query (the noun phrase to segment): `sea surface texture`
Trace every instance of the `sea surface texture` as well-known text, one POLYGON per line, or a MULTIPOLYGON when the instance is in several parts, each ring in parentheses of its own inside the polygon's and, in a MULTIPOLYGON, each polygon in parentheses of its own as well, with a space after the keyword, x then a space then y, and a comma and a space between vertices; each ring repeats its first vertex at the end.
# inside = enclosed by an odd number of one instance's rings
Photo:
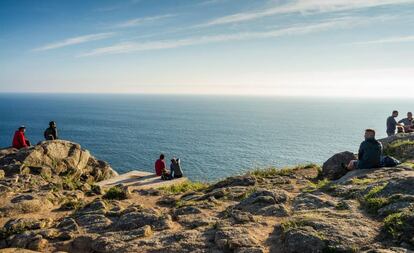
POLYGON ((228 176, 242 173, 250 169, 273 166, 280 167, 309 163, 322 163, 334 153, 347 150, 357 152, 365 128, 377 129, 379 137, 385 137, 385 121, 393 109, 400 110, 400 118, 414 108, 412 101, 399 99, 392 100, 370 99, 248 97, 147 95, 94 95, 16 94, 0 94, 0 146, 5 147, 10 146, 14 130, 21 125, 27 126, 27 137, 33 144, 43 140, 43 132, 51 119, 57 122, 60 138, 69 140, 79 143, 98 158, 109 162, 115 170, 121 173, 136 169, 147 171, 153 171, 154 162, 161 152, 167 156, 167 166, 172 157, 180 157, 185 174, 193 180, 212 181, 228 176))

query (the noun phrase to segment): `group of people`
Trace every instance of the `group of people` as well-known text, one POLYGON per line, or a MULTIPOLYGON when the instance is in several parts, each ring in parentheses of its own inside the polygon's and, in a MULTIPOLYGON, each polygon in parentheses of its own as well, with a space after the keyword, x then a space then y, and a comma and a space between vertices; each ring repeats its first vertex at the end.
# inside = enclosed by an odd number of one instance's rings
POLYGON ((396 131, 398 133, 407 133, 414 132, 414 127, 413 116, 412 112, 407 112, 407 117, 402 119, 397 122, 396 118, 398 117, 399 113, 399 112, 395 110, 391 113, 393 114, 387 118, 386 127, 387 125, 387 135, 390 136, 395 135, 396 131))
MULTIPOLYGON (((344 165, 348 170, 361 169, 377 168, 382 166, 383 152, 382 144, 375 138, 376 132, 372 129, 365 129, 365 139, 361 144, 358 153, 358 160, 352 160, 348 165, 344 165)), ((395 133, 405 133, 414 132, 414 127, 413 116, 411 112, 407 112, 407 117, 402 119, 397 122, 396 117, 397 119, 399 113, 395 109, 390 117, 387 118, 387 135, 390 136, 395 135, 395 133)), ((167 169, 164 153, 155 161, 155 171, 156 175, 161 177, 164 180, 169 180, 183 177, 183 174, 179 158, 172 158, 169 172, 167 169)), ((30 142, 25 135, 26 127, 21 125, 15 133, 13 139, 12 146, 17 149, 28 147, 30 147, 30 142)), ((54 140, 58 139, 57 127, 55 122, 51 121, 48 128, 44 132, 44 136, 45 140, 54 140)))
POLYGON ((180 159, 175 157, 171 159, 170 170, 168 172, 165 160, 165 155, 161 154, 155 163, 155 171, 156 175, 161 177, 162 180, 170 180, 175 178, 179 178, 183 177, 183 172, 181 168, 180 159))
MULTIPOLYGON (((382 145, 375 137, 375 130, 371 129, 366 129, 364 134, 365 140, 361 144, 359 148, 358 155, 358 160, 353 160, 346 166, 348 170, 378 168, 387 165, 386 163, 391 160, 391 163, 398 162, 392 158, 383 156, 383 149, 382 145)), ((388 127, 386 131, 388 136, 396 135, 394 134, 399 133, 407 133, 414 132, 414 124, 412 112, 407 112, 407 117, 402 119, 397 122, 396 118, 398 117, 399 111, 394 110, 391 116, 387 118, 386 126, 388 127)))
MULTIPOLYGON (((31 146, 31 144, 29 140, 25 137, 26 128, 25 126, 21 126, 15 131, 12 142, 12 147, 18 149, 26 148, 31 146)), ((58 139, 57 127, 55 122, 51 121, 50 123, 49 121, 49 126, 44 132, 44 136, 45 140, 54 140, 58 139)))

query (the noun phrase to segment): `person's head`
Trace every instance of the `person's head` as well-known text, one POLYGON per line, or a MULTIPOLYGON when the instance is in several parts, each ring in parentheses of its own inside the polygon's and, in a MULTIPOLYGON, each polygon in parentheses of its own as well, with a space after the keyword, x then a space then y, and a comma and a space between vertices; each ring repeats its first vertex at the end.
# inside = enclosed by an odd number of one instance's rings
POLYGON ((174 158, 172 158, 171 161, 171 163, 176 164, 177 162, 178 161, 174 158))
POLYGON ((397 110, 394 110, 392 113, 393 118, 394 117, 398 117, 398 113, 399 114, 397 110))
POLYGON ((26 128, 25 126, 21 126, 17 129, 21 132, 25 132, 26 128))
POLYGON ((159 159, 164 160, 165 157, 164 154, 160 154, 160 155, 159 159))
POLYGON ((50 121, 49 124, 50 127, 52 128, 56 128, 56 123, 54 121, 50 121))
POLYGON ((412 119, 412 115, 413 117, 412 112, 408 112, 407 114, 407 118, 410 119, 412 119))
POLYGON ((375 130, 373 129, 366 129, 365 132, 365 137, 366 139, 375 138, 375 130))

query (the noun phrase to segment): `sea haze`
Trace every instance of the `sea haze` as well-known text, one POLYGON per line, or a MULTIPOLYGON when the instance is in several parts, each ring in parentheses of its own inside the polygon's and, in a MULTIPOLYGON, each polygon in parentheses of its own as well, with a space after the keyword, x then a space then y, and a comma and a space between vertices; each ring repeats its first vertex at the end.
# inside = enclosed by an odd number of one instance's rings
POLYGON ((281 167, 312 162, 320 164, 336 152, 347 150, 356 152, 365 128, 377 128, 379 137, 385 137, 385 119, 396 108, 403 117, 408 110, 414 110, 412 101, 398 99, 392 100, 364 99, 252 97, 145 95, 112 95, 0 94, 0 143, 2 147, 10 146, 13 133, 18 126, 23 124, 27 126, 27 137, 34 143, 42 140, 43 132, 50 120, 55 120, 58 126, 60 137, 80 144, 98 158, 109 162, 115 170, 121 173, 136 169, 148 171, 152 171, 154 162, 161 152, 167 156, 167 163, 172 156, 181 158, 184 171, 192 180, 213 181, 226 176, 238 174, 253 168, 273 166, 281 167))

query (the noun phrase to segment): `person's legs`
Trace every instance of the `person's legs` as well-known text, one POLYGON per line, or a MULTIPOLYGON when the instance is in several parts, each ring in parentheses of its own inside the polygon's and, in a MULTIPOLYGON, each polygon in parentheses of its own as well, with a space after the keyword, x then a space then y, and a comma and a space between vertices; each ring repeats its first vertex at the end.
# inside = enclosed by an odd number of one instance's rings
POLYGON ((30 146, 31 146, 31 145, 30 141, 26 139, 27 140, 25 140, 27 145, 30 146))

